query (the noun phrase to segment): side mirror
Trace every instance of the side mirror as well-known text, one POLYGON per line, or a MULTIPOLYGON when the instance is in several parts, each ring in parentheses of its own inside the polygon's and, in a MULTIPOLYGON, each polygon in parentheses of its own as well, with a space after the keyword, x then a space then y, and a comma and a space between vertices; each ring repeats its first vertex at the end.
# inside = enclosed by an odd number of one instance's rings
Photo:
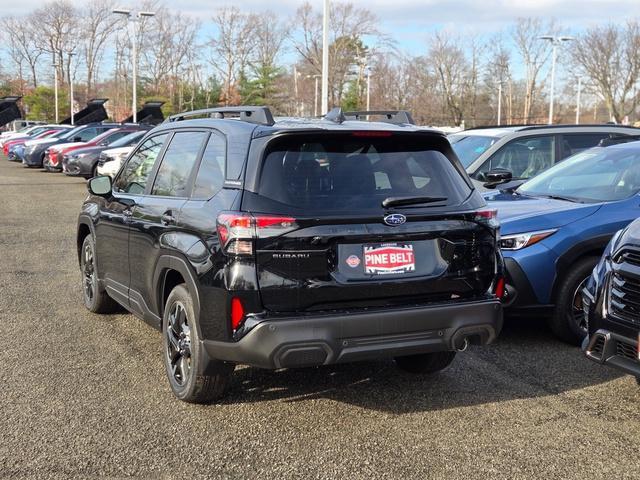
POLYGON ((495 169, 486 173, 485 176, 487 182, 483 185, 488 188, 493 188, 499 184, 506 183, 512 180, 513 176, 512 172, 508 170, 504 169, 495 169))
POLYGON ((87 184, 88 190, 92 195, 105 197, 111 195, 112 191, 112 182, 111 177, 107 176, 99 176, 93 178, 89 180, 87 184))

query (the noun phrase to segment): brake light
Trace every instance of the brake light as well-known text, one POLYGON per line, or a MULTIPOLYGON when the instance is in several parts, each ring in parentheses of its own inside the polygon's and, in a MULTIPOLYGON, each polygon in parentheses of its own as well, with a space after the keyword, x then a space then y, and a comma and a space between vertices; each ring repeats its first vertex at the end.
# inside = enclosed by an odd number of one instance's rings
POLYGON ((499 299, 503 299, 505 295, 505 281, 504 277, 499 277, 495 284, 494 291, 495 296, 499 299))
POLYGON ((392 132, 384 131, 357 131, 352 133, 352 136, 357 137, 390 137, 394 134, 392 132))
POLYGON ((484 209, 475 212, 475 220, 479 222, 487 225, 492 228, 498 228, 500 225, 497 216, 497 210, 493 209, 484 209))
POLYGON ((244 307, 240 299, 236 297, 233 297, 231 303, 231 326, 234 331, 238 329, 242 322, 244 318, 245 310, 244 312, 244 307))
POLYGON ((9 146, 8 144, 4 144, 3 148, 3 152, 6 157, 8 154, 9 146))
POLYGON ((255 238, 267 238, 280 235, 297 228, 296 219, 291 217, 263 215, 254 216, 246 213, 233 213, 229 212, 220 214, 217 219, 217 232, 221 246, 226 253, 234 255, 253 255, 253 246, 255 238))

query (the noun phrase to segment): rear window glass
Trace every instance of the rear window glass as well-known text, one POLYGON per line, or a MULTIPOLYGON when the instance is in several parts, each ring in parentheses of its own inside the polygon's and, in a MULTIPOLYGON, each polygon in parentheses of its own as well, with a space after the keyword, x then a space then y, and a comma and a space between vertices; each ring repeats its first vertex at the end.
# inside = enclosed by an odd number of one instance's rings
POLYGON ((327 212, 380 211, 382 201, 390 197, 446 197, 445 201, 434 203, 432 207, 443 205, 456 205, 465 200, 471 192, 470 188, 445 155, 434 149, 426 137, 410 136, 374 137, 332 136, 309 138, 288 137, 271 144, 263 165, 258 194, 276 202, 309 212, 327 212))

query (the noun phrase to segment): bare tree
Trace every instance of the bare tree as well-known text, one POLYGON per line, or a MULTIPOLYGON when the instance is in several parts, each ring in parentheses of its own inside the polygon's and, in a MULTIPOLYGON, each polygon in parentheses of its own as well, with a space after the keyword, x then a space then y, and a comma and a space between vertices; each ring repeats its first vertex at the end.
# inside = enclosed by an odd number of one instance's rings
POLYGON ((69 0, 53 0, 34 11, 33 16, 34 30, 39 33, 35 36, 38 49, 52 54, 58 67, 58 78, 61 80, 66 78, 68 83, 70 80, 69 65, 71 61, 69 56, 65 56, 65 52, 72 52, 77 50, 78 36, 78 12, 69 0))
POLYGON ((445 32, 441 31, 434 34, 428 53, 432 68, 436 76, 445 107, 455 125, 461 125, 465 118, 465 114, 470 102, 477 79, 477 70, 473 63, 468 60, 463 49, 461 40, 445 32))
POLYGON ((112 40, 119 20, 112 12, 114 5, 114 0, 92 0, 86 4, 82 14, 82 27, 83 31, 82 40, 82 54, 86 68, 87 75, 86 80, 86 87, 87 97, 92 96, 94 86, 97 79, 99 69, 107 43, 112 40))
POLYGON ((9 56, 16 66, 19 75, 21 90, 24 90, 24 75, 23 71, 25 67, 29 69, 31 84, 36 89, 38 85, 38 70, 39 60, 43 52, 35 43, 36 33, 33 28, 32 15, 25 18, 7 17, 2 19, 1 25, 7 39, 9 56))
POLYGON ((512 31, 512 39, 525 67, 525 95, 523 107, 523 122, 527 124, 530 120, 532 109, 534 104, 538 86, 537 81, 541 68, 548 59, 551 52, 548 42, 541 40, 539 36, 546 35, 555 34, 558 30, 553 20, 546 22, 538 18, 519 18, 515 26, 512 31))
MULTIPOLYGON (((345 89, 353 68, 358 66, 358 57, 367 55, 367 49, 362 40, 363 36, 373 36, 380 44, 388 43, 387 38, 382 35, 377 26, 378 19, 370 10, 356 7, 351 3, 332 3, 330 13, 329 86, 330 84, 330 103, 337 106, 342 99, 345 89)), ((300 71, 308 75, 320 74, 322 69, 322 15, 307 2, 296 11, 293 21, 291 40, 295 49, 301 57, 300 71)))
POLYGON ((240 104, 240 99, 238 88, 239 77, 246 71, 250 56, 255 46, 254 28, 256 23, 256 15, 243 13, 236 7, 224 7, 218 9, 213 19, 217 32, 215 36, 211 38, 209 44, 211 48, 209 61, 222 77, 223 86, 220 101, 225 105, 240 104))
POLYGON ((612 119, 620 123, 626 116, 635 112, 638 102, 638 84, 640 80, 640 24, 636 21, 630 21, 624 26, 609 25, 589 29, 577 39, 573 49, 573 56, 578 66, 591 80, 595 87, 596 93, 603 99, 612 119))

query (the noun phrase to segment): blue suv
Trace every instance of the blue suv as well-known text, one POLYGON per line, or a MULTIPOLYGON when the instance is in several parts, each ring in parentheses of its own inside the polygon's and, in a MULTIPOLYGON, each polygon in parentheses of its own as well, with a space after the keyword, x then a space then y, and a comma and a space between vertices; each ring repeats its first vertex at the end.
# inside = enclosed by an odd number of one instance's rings
POLYGON ((500 245, 504 255, 507 272, 507 282, 505 303, 511 315, 544 315, 555 335, 568 342, 578 344, 588 332, 582 307, 582 290, 613 234, 640 216, 640 141, 586 150, 554 166, 512 191, 491 192, 485 195, 491 206, 497 208, 502 227, 500 245))

